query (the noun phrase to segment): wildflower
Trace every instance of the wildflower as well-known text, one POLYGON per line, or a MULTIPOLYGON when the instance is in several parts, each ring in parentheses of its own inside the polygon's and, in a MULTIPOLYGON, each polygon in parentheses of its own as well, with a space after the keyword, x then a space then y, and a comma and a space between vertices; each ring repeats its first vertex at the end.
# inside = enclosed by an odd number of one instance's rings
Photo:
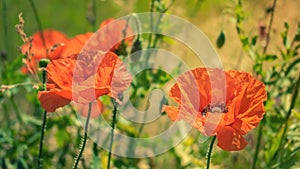
POLYGON ((85 43, 89 40, 89 45, 85 47, 84 51, 91 50, 111 51, 116 53, 117 50, 123 50, 124 46, 120 45, 122 44, 122 41, 125 37, 124 43, 126 43, 125 46, 131 44, 133 40, 133 33, 132 31, 125 20, 115 20, 111 18, 102 22, 100 26, 100 31, 96 32, 93 36, 93 32, 89 32, 75 36, 74 38, 69 39, 65 48, 65 49, 62 54, 65 57, 74 54, 80 53, 81 51, 84 47, 85 43), (127 37, 130 36, 131 34, 131 37, 127 37))
POLYGON ((125 50, 126 45, 131 45, 134 38, 132 29, 131 29, 126 20, 115 20, 111 18, 106 20, 101 23, 99 31, 95 34, 95 37, 93 37, 96 42, 98 42, 98 46, 94 46, 94 47, 104 51, 108 51, 109 50, 116 53, 119 51, 125 50))
MULTIPOLYGON (((67 42, 67 38, 66 35, 61 32, 54 30, 50 29, 40 32, 36 32, 32 37, 32 47, 30 51, 35 59, 47 58, 51 60, 53 60, 59 58, 64 47, 63 47, 66 42, 67 42), (44 41, 43 43, 43 39, 44 37, 44 41)), ((30 47, 30 43, 25 43, 21 48, 23 54, 27 54, 25 53, 28 52, 30 47)))
POLYGON ((216 135, 218 142, 218 146, 225 150, 232 151, 241 150, 247 145, 247 141, 242 137, 258 125, 265 112, 263 103, 267 97, 264 84, 250 75, 250 74, 234 70, 224 71, 217 68, 196 68, 179 76, 176 84, 170 89, 170 97, 179 105, 178 107, 170 106, 164 106, 163 109, 173 121, 184 120, 191 124, 195 128, 205 135, 210 136, 216 135))
POLYGON ((88 40, 93 34, 92 32, 88 32, 84 34, 76 35, 75 37, 68 40, 65 50, 62 52, 62 56, 65 57, 75 54, 76 54, 80 53, 85 44, 88 40))
POLYGON ((99 52, 95 53, 83 53, 79 55, 73 55, 69 57, 55 60, 49 63, 46 69, 48 76, 46 87, 47 91, 39 91, 38 98, 42 106, 46 111, 51 112, 55 111, 58 108, 66 105, 73 101, 77 103, 84 103, 93 102, 103 95, 108 95, 117 98, 117 94, 128 88, 131 82, 131 77, 120 59, 114 53, 110 52, 106 53, 99 52))
POLYGON ((21 72, 26 73, 30 72, 33 74, 36 72, 37 66, 40 59, 45 58, 52 60, 60 58, 65 44, 67 40, 67 36, 62 33, 58 31, 50 29, 40 32, 36 32, 30 39, 30 40, 25 41, 25 44, 21 46, 21 52, 27 56, 28 57, 22 61, 26 64, 26 68, 21 68, 21 72))

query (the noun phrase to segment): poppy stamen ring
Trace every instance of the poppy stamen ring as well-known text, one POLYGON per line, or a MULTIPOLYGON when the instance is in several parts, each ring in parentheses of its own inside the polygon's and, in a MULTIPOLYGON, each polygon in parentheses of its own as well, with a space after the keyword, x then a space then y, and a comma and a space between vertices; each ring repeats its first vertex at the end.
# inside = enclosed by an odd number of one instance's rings
POLYGON ((206 116, 207 112, 214 113, 226 113, 228 112, 228 108, 225 103, 221 103, 220 102, 216 103, 213 103, 209 104, 201 111, 201 115, 204 116, 206 116))

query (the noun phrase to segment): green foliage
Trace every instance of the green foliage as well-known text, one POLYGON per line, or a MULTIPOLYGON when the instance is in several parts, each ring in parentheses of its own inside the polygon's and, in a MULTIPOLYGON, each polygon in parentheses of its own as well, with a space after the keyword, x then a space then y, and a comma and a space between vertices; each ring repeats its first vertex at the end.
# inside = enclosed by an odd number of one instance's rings
MULTIPOLYGON (((236 19, 237 23, 236 27, 239 38, 244 50, 250 57, 254 61, 253 70, 263 80, 267 87, 268 91, 268 100, 266 104, 266 109, 267 113, 265 118, 266 122, 263 130, 265 130, 267 134, 263 136, 263 140, 256 140, 259 142, 265 142, 263 151, 258 150, 260 154, 264 156, 265 163, 258 163, 259 168, 288 168, 299 167, 299 164, 296 159, 300 156, 299 149, 300 139, 299 135, 289 135, 289 133, 294 133, 299 130, 299 121, 295 119, 294 114, 290 113, 297 107, 295 103, 298 95, 300 76, 300 65, 299 63, 300 57, 298 53, 299 45, 299 37, 300 21, 294 35, 290 38, 289 34, 290 26, 286 21, 284 25, 285 30, 280 34, 281 36, 283 48, 279 50, 280 54, 270 54, 266 52, 268 45, 270 45, 268 39, 266 46, 259 47, 257 43, 258 35, 250 36, 245 36, 242 23, 245 19, 242 9, 242 1, 238 1, 236 8, 236 19), (250 42, 249 39, 253 39, 250 42)), ((266 10, 268 14, 274 12, 274 8, 266 10)))
POLYGON ((222 48, 222 47, 225 43, 225 35, 223 31, 221 31, 216 41, 216 44, 218 48, 222 48))

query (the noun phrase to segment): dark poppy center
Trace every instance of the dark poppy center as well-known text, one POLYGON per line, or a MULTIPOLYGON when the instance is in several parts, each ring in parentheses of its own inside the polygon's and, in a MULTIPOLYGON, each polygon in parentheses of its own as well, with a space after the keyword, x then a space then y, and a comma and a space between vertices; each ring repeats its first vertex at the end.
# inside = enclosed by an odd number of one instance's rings
POLYGON ((221 103, 219 102, 217 103, 211 103, 206 106, 201 112, 202 116, 206 116, 207 112, 214 113, 226 113, 228 112, 228 108, 225 103, 221 103))

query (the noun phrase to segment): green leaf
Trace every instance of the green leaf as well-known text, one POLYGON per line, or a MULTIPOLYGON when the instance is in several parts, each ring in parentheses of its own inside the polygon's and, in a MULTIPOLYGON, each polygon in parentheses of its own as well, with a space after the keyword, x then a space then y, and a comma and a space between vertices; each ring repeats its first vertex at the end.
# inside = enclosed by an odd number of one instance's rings
POLYGON ((289 30, 289 26, 288 22, 284 22, 284 26, 286 30, 289 30))
POLYGON ((251 45, 254 46, 256 45, 257 40, 258 36, 253 36, 255 37, 252 37, 251 41, 251 45))
POLYGON ((286 77, 296 65, 300 63, 300 58, 298 58, 295 60, 289 65, 288 66, 285 72, 286 77))
POLYGON ((244 49, 249 49, 247 48, 248 46, 248 37, 241 37, 240 39, 242 43, 242 45, 244 49))
POLYGON ((268 61, 273 61, 277 59, 278 58, 277 55, 267 55, 262 59, 268 61))
POLYGON ((225 43, 225 35, 223 31, 221 31, 216 41, 216 44, 218 48, 222 48, 222 47, 225 43))
POLYGON ((268 14, 274 11, 274 8, 272 7, 267 7, 265 10, 266 13, 268 14))
POLYGON ((269 149, 266 153, 265 156, 266 154, 266 160, 270 165, 274 159, 276 152, 280 146, 280 142, 281 138, 282 137, 284 132, 283 128, 281 128, 278 133, 276 138, 275 136, 274 139, 273 139, 271 144, 270 142, 271 147, 269 149))
POLYGON ((300 34, 296 34, 294 38, 294 41, 299 42, 300 40, 300 34))

